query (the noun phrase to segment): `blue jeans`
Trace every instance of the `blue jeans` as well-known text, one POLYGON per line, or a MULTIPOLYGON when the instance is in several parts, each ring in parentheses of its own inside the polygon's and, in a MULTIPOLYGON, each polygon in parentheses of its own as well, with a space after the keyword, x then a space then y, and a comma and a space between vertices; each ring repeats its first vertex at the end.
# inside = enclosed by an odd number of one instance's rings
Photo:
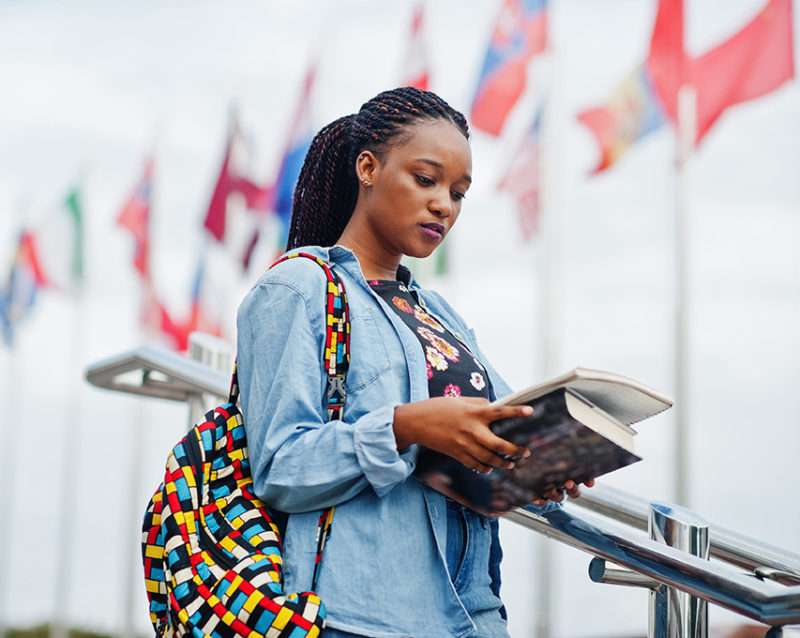
MULTIPOLYGON (((489 524, 487 519, 472 511, 452 502, 447 502, 447 531, 445 557, 447 568, 456 591, 475 624, 477 629, 469 636, 476 638, 508 638, 505 620, 501 616, 497 606, 499 602, 491 592, 491 581, 489 577, 489 564, 476 564, 486 558, 485 552, 476 551, 474 544, 482 535, 483 528, 489 524)), ((364 638, 366 637, 334 629, 325 629, 320 638, 364 638)))

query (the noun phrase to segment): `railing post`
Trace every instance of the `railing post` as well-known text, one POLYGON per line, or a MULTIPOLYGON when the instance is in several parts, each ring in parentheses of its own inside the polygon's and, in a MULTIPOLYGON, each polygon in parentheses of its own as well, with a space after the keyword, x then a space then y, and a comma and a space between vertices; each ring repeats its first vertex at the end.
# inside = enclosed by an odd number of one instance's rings
MULTIPOLYGON (((661 584, 650 592, 649 637, 654 638, 708 638, 708 611, 707 602, 689 594, 661 584)), ((649 535, 651 539, 682 551, 705 559, 709 559, 709 535, 707 522, 692 511, 675 505, 655 502, 650 504, 648 522, 649 535)))

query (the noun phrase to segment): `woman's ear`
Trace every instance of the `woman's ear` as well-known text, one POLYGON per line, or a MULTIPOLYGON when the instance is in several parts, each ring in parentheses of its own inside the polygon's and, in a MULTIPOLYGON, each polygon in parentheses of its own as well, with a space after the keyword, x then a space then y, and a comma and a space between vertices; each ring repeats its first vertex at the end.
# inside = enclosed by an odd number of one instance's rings
POLYGON ((365 150, 358 155, 356 160, 355 169, 357 178, 361 186, 368 188, 372 186, 373 176, 377 164, 377 160, 371 151, 365 150))

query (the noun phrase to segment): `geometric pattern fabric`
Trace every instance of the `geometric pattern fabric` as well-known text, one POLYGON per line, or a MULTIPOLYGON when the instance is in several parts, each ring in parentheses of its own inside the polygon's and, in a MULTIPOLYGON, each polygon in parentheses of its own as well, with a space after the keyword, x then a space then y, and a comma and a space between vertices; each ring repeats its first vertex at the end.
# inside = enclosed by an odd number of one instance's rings
MULTIPOLYGON (((235 365, 228 401, 208 412, 169 453, 164 480, 151 499, 142 525, 142 554, 151 621, 158 636, 228 637, 245 636, 272 638, 317 638, 324 627, 326 611, 318 596, 312 592, 284 593, 282 583, 282 561, 280 532, 267 506, 254 495, 242 415, 237 406, 239 394, 235 365)), ((338 277, 321 259, 300 252, 275 262, 298 256, 314 259, 325 271, 327 277, 326 312, 326 344, 323 366, 328 375, 328 419, 340 418, 345 399, 344 379, 349 362, 349 318, 345 291, 338 277)), ((312 590, 316 583, 321 557, 333 517, 332 507, 321 514, 317 538, 317 551, 312 590)))

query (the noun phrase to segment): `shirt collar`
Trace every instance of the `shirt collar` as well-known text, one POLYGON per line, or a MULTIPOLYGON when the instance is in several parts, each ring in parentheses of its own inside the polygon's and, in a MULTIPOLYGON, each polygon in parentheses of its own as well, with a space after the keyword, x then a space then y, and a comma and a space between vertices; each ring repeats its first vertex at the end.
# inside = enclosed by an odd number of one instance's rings
MULTIPOLYGON (((354 254, 350 249, 340 245, 336 245, 329 247, 314 247, 321 257, 331 264, 342 268, 348 272, 351 276, 366 286, 367 284, 360 267, 358 260, 354 254)), ((400 263, 396 275, 398 280, 402 282, 410 289, 418 289, 419 287, 412 274, 409 268, 400 263)), ((307 249, 297 249, 303 251, 307 251, 307 249)))

